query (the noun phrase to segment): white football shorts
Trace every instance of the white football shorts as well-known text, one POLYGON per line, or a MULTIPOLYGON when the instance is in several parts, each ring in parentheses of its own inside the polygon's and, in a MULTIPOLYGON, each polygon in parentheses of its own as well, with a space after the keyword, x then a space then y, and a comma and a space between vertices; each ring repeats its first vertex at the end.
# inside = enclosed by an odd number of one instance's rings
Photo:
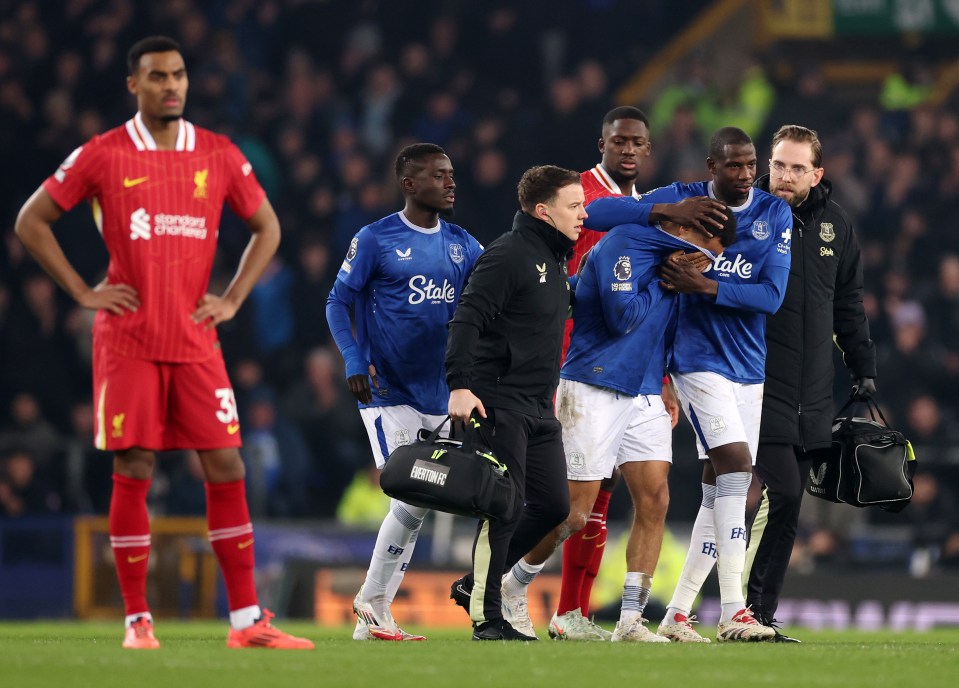
MULTIPOLYGON (((382 469, 391 453, 398 447, 410 444, 416 440, 418 431, 423 427, 433 431, 447 416, 424 414, 407 405, 383 407, 369 407, 360 409, 360 413, 369 438, 377 468, 382 469)), ((450 423, 446 424, 443 432, 447 435, 450 423)))
POLYGON ((557 416, 563 426, 563 440, 567 461, 567 478, 572 481, 597 481, 611 476, 614 468, 628 462, 672 460, 672 435, 671 422, 660 395, 643 395, 632 397, 612 390, 561 378, 557 392, 557 416))
POLYGON ((694 372, 690 373, 677 373, 672 376, 683 410, 694 429, 700 459, 707 459, 707 451, 723 445, 738 442, 747 443, 754 466, 759 437, 764 385, 738 383, 730 381, 718 374, 710 372, 694 372))

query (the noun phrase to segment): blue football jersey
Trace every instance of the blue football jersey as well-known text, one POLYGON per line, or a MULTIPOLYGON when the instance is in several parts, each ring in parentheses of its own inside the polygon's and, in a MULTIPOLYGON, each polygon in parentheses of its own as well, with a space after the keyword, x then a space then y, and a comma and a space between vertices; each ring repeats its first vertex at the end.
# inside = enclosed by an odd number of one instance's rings
POLYGON ((677 295, 662 288, 657 273, 658 266, 672 253, 678 250, 688 252, 701 250, 694 245, 653 226, 627 224, 616 227, 603 237, 590 253, 585 266, 581 267, 575 293, 574 324, 567 356, 561 371, 561 377, 618 391, 630 396, 661 393, 665 362, 665 351, 674 329, 678 302, 677 295))
MULTIPOLYGON (((767 192, 753 187, 742 206, 731 207, 737 218, 736 242, 719 254, 705 275, 720 282, 716 299, 701 295, 681 295, 676 334, 667 362, 669 370, 676 372, 714 372, 734 382, 751 384, 764 382, 766 350, 765 336, 766 316, 775 313, 782 303, 788 279, 791 257, 792 212, 786 202, 767 192)), ((700 182, 691 184, 674 183, 645 195, 643 200, 648 203, 676 202, 688 197, 708 195, 715 198, 712 182, 700 182)))
POLYGON ((362 228, 353 238, 329 299, 348 304, 355 297, 355 329, 359 355, 376 367, 378 388, 372 388, 373 400, 368 406, 409 405, 426 414, 445 414, 449 397, 444 362, 448 323, 451 319, 463 287, 482 249, 481 245, 461 227, 440 219, 437 228, 426 229, 415 226, 400 211, 362 228))
MULTIPOLYGON (((716 257, 706 275, 719 283, 715 300, 704 295, 680 294, 676 334, 667 358, 668 370, 675 372, 714 372, 732 381, 751 384, 763 382, 765 377, 765 316, 775 313, 782 303, 790 268, 792 214, 787 203, 767 192, 752 187, 745 202, 740 206, 731 208, 737 219, 737 240, 716 257)), ((677 183, 648 192, 639 201, 628 198, 606 198, 596 200, 588 206, 590 226, 601 231, 622 223, 647 221, 651 204, 677 202, 685 198, 706 195, 715 198, 712 181, 690 184, 677 183)))

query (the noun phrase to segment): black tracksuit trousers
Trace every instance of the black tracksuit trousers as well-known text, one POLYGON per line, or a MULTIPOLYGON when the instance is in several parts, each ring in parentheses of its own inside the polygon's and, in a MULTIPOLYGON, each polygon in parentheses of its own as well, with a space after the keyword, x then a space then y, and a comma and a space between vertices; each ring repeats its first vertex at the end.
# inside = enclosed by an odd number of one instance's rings
POLYGON ((746 587, 746 601, 764 624, 772 621, 776 612, 797 533, 801 504, 805 486, 814 457, 823 450, 804 451, 800 448, 792 445, 760 443, 757 451, 756 472, 763 484, 762 499, 751 530, 747 562, 752 559, 746 587))
POLYGON ((488 422, 481 420, 478 440, 492 449, 499 460, 504 462, 517 488, 518 503, 526 505, 509 521, 479 521, 473 548, 473 585, 469 613, 475 623, 501 618, 501 577, 523 556, 539 543, 541 539, 566 519, 569 511, 569 496, 561 424, 555 417, 542 418, 504 409, 491 409, 487 406, 488 422))

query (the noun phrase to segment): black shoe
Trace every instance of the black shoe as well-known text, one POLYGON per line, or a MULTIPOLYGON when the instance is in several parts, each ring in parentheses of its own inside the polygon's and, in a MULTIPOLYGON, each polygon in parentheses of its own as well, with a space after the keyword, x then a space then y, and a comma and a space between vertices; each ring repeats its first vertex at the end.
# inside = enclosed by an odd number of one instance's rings
POLYGON ((767 642, 782 643, 801 643, 801 640, 789 636, 783 633, 779 629, 779 622, 774 618, 768 618, 764 615, 760 615, 758 618, 763 625, 773 628, 775 636, 767 642))
POLYGON ((472 574, 467 574, 452 583, 450 590, 450 598, 459 606, 468 612, 470 607, 471 597, 471 593, 473 586, 472 574))
POLYGON ((477 641, 493 640, 514 641, 521 641, 527 642, 539 640, 534 636, 529 636, 522 633, 513 628, 511 624, 504 619, 500 618, 487 621, 480 624, 474 624, 472 640, 477 641))
POLYGON ((772 638, 772 642, 781 643, 800 643, 803 641, 789 636, 779 631, 778 628, 774 628, 775 634, 776 635, 772 638))

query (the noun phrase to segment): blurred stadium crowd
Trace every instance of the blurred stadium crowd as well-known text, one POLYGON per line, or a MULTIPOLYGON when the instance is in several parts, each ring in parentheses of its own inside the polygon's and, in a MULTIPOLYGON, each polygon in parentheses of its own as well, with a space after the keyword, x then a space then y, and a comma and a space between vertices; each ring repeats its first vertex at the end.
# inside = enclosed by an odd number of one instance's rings
MULTIPOLYGON (((19 205, 76 145, 130 118, 133 104, 124 87, 126 47, 145 35, 164 33, 180 41, 191 77, 187 119, 233 137, 251 161, 281 218, 284 238, 279 254, 239 315, 220 332, 242 416, 251 508, 255 516, 334 518, 360 520, 376 492, 367 442, 322 311, 342 255, 356 230, 400 207, 390 164, 400 146, 416 140, 444 145, 458 171, 456 220, 485 244, 507 228, 516 206, 514 181, 528 165, 549 162, 581 170, 598 163, 599 124, 619 88, 707 1, 687 2, 681 17, 667 0, 633 3, 611 0, 570 0, 561 12, 544 0, 516 3, 265 0, 173 0, 161 3, 0 0, 0 149, 3 153, 0 232, 0 516, 61 512, 107 512, 111 459, 91 447, 90 314, 77 308, 29 259, 11 230, 19 205)), ((734 81, 703 53, 650 102, 636 103, 652 117, 653 155, 641 171, 640 189, 705 178, 706 140, 715 127, 733 123, 753 135, 764 171, 771 131, 786 122, 817 128, 824 142, 826 176, 834 182, 834 198, 852 215, 864 249, 868 311, 879 354, 879 397, 894 424, 916 444, 924 473, 914 504, 896 520, 920 548, 937 548, 937 558, 959 558, 959 505, 947 486, 959 475, 959 394, 959 188, 959 110, 956 99, 933 100, 924 68, 909 69, 870 97, 852 103, 813 60, 798 66, 790 78, 777 78, 762 60, 744 61, 734 81)), ((166 457, 152 491, 155 513, 202 513, 203 490, 196 456, 185 453, 166 457)), ((851 524, 875 515, 812 507, 799 553, 810 562, 841 559, 851 524)), ((88 212, 74 211, 55 227, 68 255, 90 283, 100 280, 107 257, 88 212)), ((699 501, 698 467, 691 459, 691 432, 680 428, 669 519, 691 520, 699 501)), ((241 224, 226 213, 211 292, 222 288, 248 238, 241 224)), ((849 391, 844 373, 835 392, 841 402, 849 391)))

